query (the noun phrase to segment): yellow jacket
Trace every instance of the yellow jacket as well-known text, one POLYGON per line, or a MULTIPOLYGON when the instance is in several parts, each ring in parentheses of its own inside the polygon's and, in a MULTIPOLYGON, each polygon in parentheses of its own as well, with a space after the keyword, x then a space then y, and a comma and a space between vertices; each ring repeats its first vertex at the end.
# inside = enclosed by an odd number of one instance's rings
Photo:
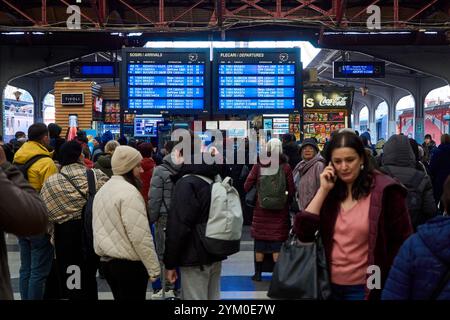
POLYGON ((53 153, 48 151, 44 146, 37 142, 33 141, 28 141, 17 151, 14 157, 14 163, 21 164, 25 164, 28 160, 37 155, 47 155, 50 157, 41 158, 30 167, 28 171, 28 179, 31 186, 39 192, 47 178, 52 175, 58 172, 58 170, 55 164, 52 159, 53 153))

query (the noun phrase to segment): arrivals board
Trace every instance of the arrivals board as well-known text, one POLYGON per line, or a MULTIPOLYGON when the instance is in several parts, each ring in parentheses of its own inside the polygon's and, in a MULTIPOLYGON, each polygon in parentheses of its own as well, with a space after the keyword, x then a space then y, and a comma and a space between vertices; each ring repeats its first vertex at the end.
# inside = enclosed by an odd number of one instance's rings
POLYGON ((261 112, 284 113, 299 113, 302 102, 302 93, 300 48, 293 49, 218 49, 214 51, 213 70, 213 104, 215 112, 232 114, 239 113, 257 113, 261 112))
POLYGON ((151 49, 142 48, 138 49, 124 49, 122 68, 122 90, 123 104, 128 112, 141 113, 172 113, 181 114, 204 113, 209 111, 210 87, 210 67, 209 50, 175 49, 151 49))

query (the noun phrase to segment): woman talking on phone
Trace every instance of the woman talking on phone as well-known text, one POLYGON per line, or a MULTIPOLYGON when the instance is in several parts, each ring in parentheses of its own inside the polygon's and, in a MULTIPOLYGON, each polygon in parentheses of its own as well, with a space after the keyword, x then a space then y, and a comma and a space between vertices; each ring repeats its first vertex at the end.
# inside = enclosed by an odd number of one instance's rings
POLYGON ((326 254, 331 281, 332 299, 343 300, 380 299, 381 290, 397 252, 404 241, 413 232, 406 204, 406 196, 407 190, 391 178, 375 170, 370 170, 368 158, 361 141, 353 132, 344 130, 335 135, 330 143, 325 156, 328 165, 320 176, 320 187, 308 206, 295 217, 294 230, 300 241, 309 242, 314 240, 316 232, 320 232, 326 254))

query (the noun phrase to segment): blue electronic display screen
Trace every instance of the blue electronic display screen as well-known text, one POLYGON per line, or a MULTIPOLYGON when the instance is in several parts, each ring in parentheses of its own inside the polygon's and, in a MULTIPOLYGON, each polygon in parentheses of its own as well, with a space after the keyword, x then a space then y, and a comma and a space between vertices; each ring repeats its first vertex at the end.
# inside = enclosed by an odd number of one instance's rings
POLYGON ((259 110, 268 109, 281 109, 286 110, 295 108, 295 99, 220 99, 220 109, 255 109, 259 110))
POLYGON ((374 72, 374 66, 372 65, 344 65, 342 68, 342 73, 347 74, 373 74, 374 72))
POLYGON ((156 109, 160 110, 173 109, 203 109, 204 103, 202 99, 129 99, 128 104, 130 109, 156 109))
POLYGON ((385 78, 385 61, 333 61, 333 78, 385 78))
POLYGON ((128 76, 128 86, 143 86, 147 87, 162 86, 192 86, 203 87, 204 83, 204 76, 128 76))
POLYGON ((209 96, 209 59, 208 50, 196 52, 173 50, 163 51, 142 49, 126 52, 125 56, 126 62, 125 68, 126 72, 126 88, 122 91, 126 98, 125 106, 129 109, 147 111, 184 111, 203 111, 207 106, 206 102, 209 96))
POLYGON ((94 66, 96 65, 82 65, 81 68, 81 74, 86 76, 91 75, 104 75, 109 77, 110 76, 114 76, 114 69, 113 65, 103 65, 105 66, 100 65, 94 66))
POLYGON ((295 75, 295 65, 247 65, 249 64, 243 65, 226 65, 222 64, 219 68, 219 74, 242 75, 250 74, 271 75, 295 75))
POLYGON ((273 50, 229 50, 217 50, 214 60, 216 64, 215 104, 219 112, 248 111, 252 110, 290 112, 296 109, 298 98, 301 92, 300 71, 300 53, 298 49, 288 50, 284 52, 273 50))
POLYGON ((221 98, 295 98, 295 90, 293 87, 287 88, 249 88, 235 87, 237 88, 231 87, 221 87, 219 93, 221 98))

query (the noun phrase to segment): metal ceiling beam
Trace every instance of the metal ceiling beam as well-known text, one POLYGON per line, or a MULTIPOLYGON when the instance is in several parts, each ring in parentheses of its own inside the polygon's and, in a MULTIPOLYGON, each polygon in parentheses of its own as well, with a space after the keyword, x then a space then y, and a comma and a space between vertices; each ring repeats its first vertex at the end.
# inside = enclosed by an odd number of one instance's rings
POLYGON ((6 0, 2 0, 3 2, 4 3, 14 10, 22 16, 24 17, 35 25, 38 25, 37 21, 20 9, 10 2, 11 1, 6 0))
MULTIPOLYGON (((191 3, 187 2, 176 4, 177 10, 166 10, 168 1, 160 0, 153 5, 146 5, 145 10, 154 10, 159 17, 155 19, 151 18, 137 4, 147 4, 143 1, 116 0, 109 8, 117 12, 117 6, 124 10, 119 15, 133 13, 135 21, 113 25, 106 22, 109 13, 106 0, 88 0, 95 12, 95 18, 81 11, 82 18, 93 24, 98 31, 115 32, 167 32, 212 32, 217 31, 217 27, 228 30, 234 27, 255 27, 270 24, 279 28, 300 27, 325 27, 325 30, 366 30, 366 22, 362 19, 355 20, 366 12, 367 5, 363 5, 359 8, 351 8, 358 13, 348 18, 348 0, 332 0, 330 9, 323 9, 325 1, 311 0, 282 1, 242 0, 229 1, 221 0, 212 1, 197 0, 191 3), (202 19, 197 19, 195 10, 202 8, 201 15, 202 19), (218 6, 223 11, 219 15, 218 6), (203 19, 205 14, 211 19, 203 19), (195 27, 194 31, 192 27, 193 23, 195 27), (169 29, 168 23, 172 25, 169 29)), ((17 4, 19 0, 0 0, 26 19, 35 25, 31 31, 66 31, 64 15, 61 10, 55 10, 56 18, 46 16, 49 8, 63 9, 60 6, 51 5, 50 1, 42 0, 37 3, 27 4, 27 8, 35 10, 22 10, 17 4)), ((418 9, 402 22, 399 14, 405 9, 412 10, 411 4, 405 1, 394 0, 389 5, 385 5, 382 12, 386 13, 393 9, 394 17, 394 23, 384 24, 384 28, 394 27, 417 30, 424 27, 418 19, 425 11, 440 3, 438 0, 429 0, 426 5, 418 9)), ((0 29, 7 31, 21 31, 31 26, 21 20, 15 26, 9 25, 0 26, 0 29)), ((450 28, 444 21, 441 25, 432 27, 439 27, 445 30, 450 28)), ((432 10, 446 12, 446 7, 440 6, 432 10)), ((67 6, 73 1, 63 0, 58 1, 67 6)), ((379 0, 370 1, 370 5, 379 4, 379 0)), ((84 31, 90 31, 87 27, 84 31)), ((88 7, 84 5, 82 9, 88 7)))
POLYGON ((405 20, 407 22, 411 21, 413 19, 419 15, 424 11, 427 9, 435 3, 438 1, 436 0, 434 0, 432 1, 419 10, 410 17, 405 20))

